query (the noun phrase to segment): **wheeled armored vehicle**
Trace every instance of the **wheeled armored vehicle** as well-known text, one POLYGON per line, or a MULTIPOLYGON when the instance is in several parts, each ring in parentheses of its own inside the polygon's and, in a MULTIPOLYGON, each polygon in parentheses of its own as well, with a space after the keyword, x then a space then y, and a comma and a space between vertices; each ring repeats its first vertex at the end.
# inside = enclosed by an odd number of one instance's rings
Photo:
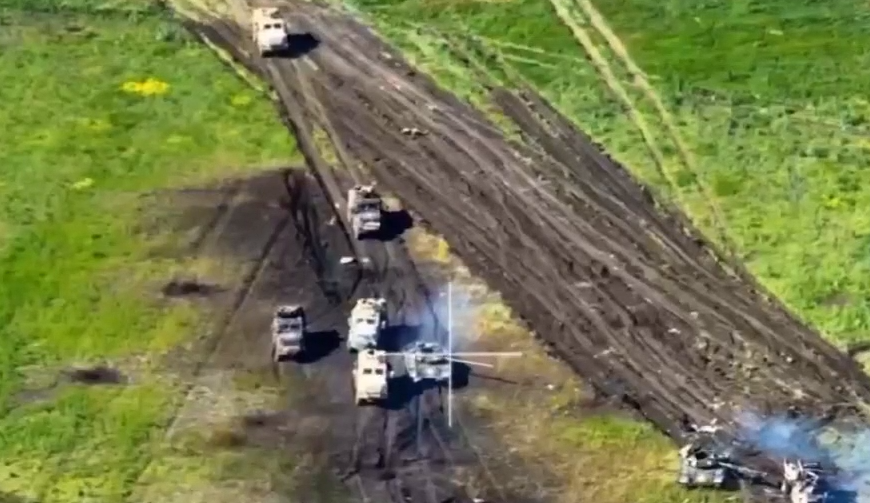
POLYGON ((421 342, 416 343, 405 350, 404 361, 405 367, 410 378, 415 382, 426 380, 441 382, 449 380, 451 370, 451 362, 449 357, 444 348, 439 344, 432 342, 421 342))
POLYGON ((272 343, 272 357, 275 362, 283 362, 291 359, 304 350, 306 331, 306 317, 303 307, 299 305, 282 305, 275 309, 271 325, 272 343))
POLYGON ((380 340, 381 332, 387 327, 386 310, 386 300, 382 298, 363 298, 358 300, 351 311, 348 321, 349 330, 347 339, 348 349, 351 353, 376 348, 380 340))
POLYGON ((253 9, 252 22, 252 33, 253 41, 262 57, 268 57, 289 49, 289 40, 287 23, 281 16, 278 8, 272 7, 262 7, 253 9))
POLYGON ((373 349, 367 349, 357 353, 353 369, 353 381, 355 400, 357 405, 373 404, 388 398, 389 390, 388 385, 389 379, 393 377, 393 373, 385 352, 373 349))
POLYGON ((380 231, 382 222, 383 202, 381 197, 377 192, 373 185, 356 185, 349 190, 347 198, 347 219, 351 227, 352 232, 355 239, 363 239, 380 231))

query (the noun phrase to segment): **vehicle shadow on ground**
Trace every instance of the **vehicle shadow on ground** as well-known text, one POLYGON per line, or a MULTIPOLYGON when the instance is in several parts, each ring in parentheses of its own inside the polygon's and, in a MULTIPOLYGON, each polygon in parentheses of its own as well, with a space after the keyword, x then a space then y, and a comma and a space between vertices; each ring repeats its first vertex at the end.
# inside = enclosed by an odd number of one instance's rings
MULTIPOLYGON (((390 382, 390 389, 389 398, 380 405, 384 408, 390 410, 400 410, 409 406, 413 400, 431 390, 438 390, 445 399, 449 383, 426 379, 416 382, 406 373, 393 378, 390 382)), ((452 363, 453 378, 452 387, 453 391, 458 391, 468 386, 470 379, 471 370, 469 366, 463 363, 452 363)))
POLYGON ((373 234, 371 238, 382 241, 390 241, 400 236, 413 226, 413 217, 405 210, 399 210, 395 211, 386 211, 382 212, 381 221, 381 225, 379 231, 373 234))
POLYGON ((382 336, 379 341, 379 349, 389 352, 397 352, 401 351, 409 345, 419 340, 422 329, 420 325, 409 325, 401 324, 386 327, 382 332, 382 336))
POLYGON ((327 330, 325 331, 310 332, 306 334, 306 341, 304 350, 297 354, 294 359, 295 362, 301 364, 313 364, 327 357, 340 347, 341 341, 341 336, 337 330, 327 330))
POLYGON ((288 49, 274 53, 275 57, 291 59, 295 59, 304 56, 313 51, 321 44, 319 40, 313 33, 292 33, 287 36, 288 49))

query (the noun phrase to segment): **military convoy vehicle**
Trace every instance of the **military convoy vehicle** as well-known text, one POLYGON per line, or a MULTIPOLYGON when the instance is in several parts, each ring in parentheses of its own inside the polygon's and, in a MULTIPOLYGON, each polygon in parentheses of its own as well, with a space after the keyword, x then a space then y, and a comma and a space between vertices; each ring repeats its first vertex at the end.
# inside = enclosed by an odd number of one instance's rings
POLYGON ((353 369, 353 382, 356 405, 364 405, 376 403, 387 399, 389 394, 388 381, 394 376, 385 352, 373 349, 367 349, 357 353, 353 369))
POLYGON ((280 362, 290 360, 304 350, 306 331, 306 319, 304 309, 299 305, 282 305, 275 310, 271 324, 272 346, 271 352, 274 362, 280 362))
POLYGON ((252 22, 252 33, 253 41, 262 57, 268 57, 289 49, 289 40, 287 23, 280 15, 278 8, 272 7, 262 7, 253 9, 252 22))
POLYGON ((373 184, 371 185, 356 185, 349 190, 347 198, 347 219, 351 227, 352 232, 355 239, 364 239, 381 231, 383 204, 381 196, 377 193, 373 184))
POLYGON ((792 461, 785 459, 783 463, 783 479, 780 490, 789 499, 789 503, 820 503, 828 500, 829 494, 825 487, 826 483, 821 466, 817 463, 805 463, 800 460, 792 461))
POLYGON ((704 487, 721 488, 732 475, 731 470, 722 462, 727 462, 728 458, 724 453, 718 452, 697 442, 691 442, 680 449, 680 468, 678 483, 688 487, 704 487))
POLYGON ((430 380, 436 382, 443 382, 449 379, 451 371, 451 362, 444 348, 439 344, 431 342, 421 342, 416 343, 406 350, 404 357, 404 364, 409 377, 415 382, 419 382, 425 380, 430 380))
POLYGON ((353 353, 369 349, 375 349, 378 345, 381 333, 387 327, 386 300, 382 298, 363 298, 358 300, 354 306, 348 319, 349 331, 347 341, 349 351, 353 353))

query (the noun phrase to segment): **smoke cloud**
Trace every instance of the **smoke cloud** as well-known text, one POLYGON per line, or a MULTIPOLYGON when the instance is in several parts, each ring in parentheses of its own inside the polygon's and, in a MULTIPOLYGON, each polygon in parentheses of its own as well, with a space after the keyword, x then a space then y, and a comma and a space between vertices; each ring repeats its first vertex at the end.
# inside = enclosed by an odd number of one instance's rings
POLYGON ((786 415, 765 416, 754 413, 744 413, 737 417, 740 437, 770 457, 779 460, 783 458, 799 459, 805 462, 817 462, 829 467, 834 467, 836 472, 828 478, 834 491, 828 503, 842 503, 853 501, 870 503, 870 428, 846 431, 823 427, 818 421, 786 415))
POLYGON ((461 285, 455 283, 451 286, 447 284, 442 285, 431 294, 431 308, 436 316, 425 316, 421 318, 429 324, 438 324, 438 326, 424 326, 421 332, 421 339, 431 342, 437 342, 452 352, 465 351, 479 336, 476 323, 477 305, 468 289, 461 285), (449 340, 452 340, 452 347, 447 348, 449 340), (448 337, 448 331, 452 331, 452 337, 448 337))

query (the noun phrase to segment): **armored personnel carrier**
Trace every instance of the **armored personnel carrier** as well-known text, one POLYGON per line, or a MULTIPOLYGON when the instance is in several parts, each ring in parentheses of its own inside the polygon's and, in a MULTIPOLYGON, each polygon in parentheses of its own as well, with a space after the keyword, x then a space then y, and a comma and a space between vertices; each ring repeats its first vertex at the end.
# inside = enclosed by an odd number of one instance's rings
POLYGON ((382 330, 387 327, 386 310, 386 300, 382 298, 363 298, 358 300, 354 306, 348 319, 349 332, 347 342, 349 351, 353 353, 368 349, 377 348, 382 330))
POLYGON ((382 198, 376 191, 374 185, 357 185, 349 190, 347 198, 347 219, 350 225, 355 239, 363 239, 380 231, 382 218, 383 204, 382 198))
POLYGON ((299 305, 282 305, 275 310, 271 324, 272 346, 271 352, 274 362, 280 362, 290 360, 304 350, 306 331, 306 319, 304 309, 299 305))
POLYGON ((278 8, 274 7, 262 7, 253 9, 252 18, 252 26, 251 31, 253 39, 261 56, 268 57, 289 49, 289 43, 288 28, 286 22, 281 16, 278 8))
POLYGON ((385 352, 372 349, 367 349, 358 353, 353 367, 353 380, 355 399, 357 405, 373 404, 388 398, 388 381, 393 375, 385 352))

